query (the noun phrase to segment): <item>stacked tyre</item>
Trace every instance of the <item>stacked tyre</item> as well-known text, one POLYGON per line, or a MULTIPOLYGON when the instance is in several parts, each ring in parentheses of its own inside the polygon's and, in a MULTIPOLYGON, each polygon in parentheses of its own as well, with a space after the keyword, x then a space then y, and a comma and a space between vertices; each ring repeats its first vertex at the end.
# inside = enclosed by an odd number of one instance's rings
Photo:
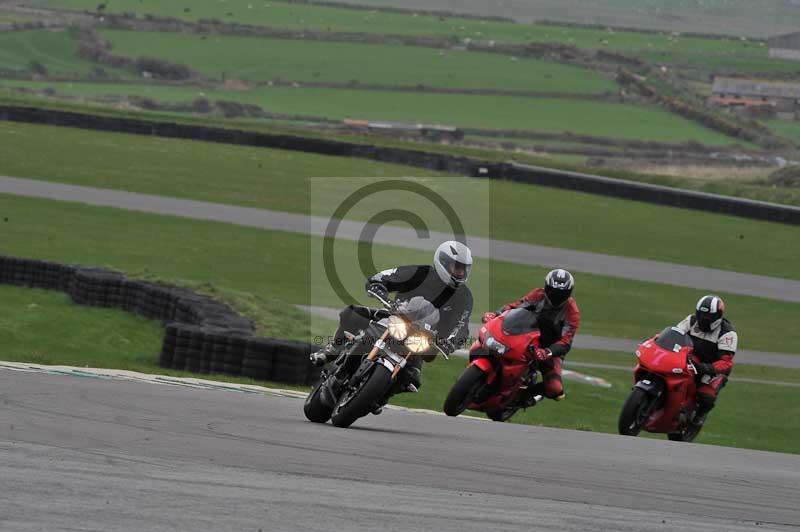
POLYGON ((241 375, 250 378, 258 380, 273 380, 273 368, 274 356, 273 341, 269 339, 258 337, 252 337, 247 339, 244 355, 241 364, 241 375))
MULTIPOLYGON (((287 340, 274 339, 271 340, 274 352, 273 357, 273 380, 291 384, 302 385, 309 384, 313 379, 314 369, 309 360, 309 355, 315 349, 312 345, 302 342, 287 340)), ((317 370, 316 379, 319 375, 317 370)))
POLYGON ((204 358, 207 358, 209 362, 209 372, 219 374, 224 373, 226 352, 226 339, 223 331, 214 327, 205 329, 205 333, 203 347, 204 358))
POLYGON ((243 364, 243 360, 246 354, 246 350, 248 341, 248 336, 234 332, 228 334, 228 345, 225 353, 223 371, 226 375, 237 376, 242 373, 243 364))
POLYGON ((178 332, 181 324, 173 323, 169 323, 166 327, 159 358, 159 366, 165 368, 173 368, 173 360, 177 346, 178 332))

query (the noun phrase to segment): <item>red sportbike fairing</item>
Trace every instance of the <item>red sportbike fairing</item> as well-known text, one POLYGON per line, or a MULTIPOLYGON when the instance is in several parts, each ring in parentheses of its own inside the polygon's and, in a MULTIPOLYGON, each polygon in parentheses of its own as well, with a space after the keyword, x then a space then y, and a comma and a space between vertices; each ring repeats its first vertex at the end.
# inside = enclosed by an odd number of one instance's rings
POLYGON ((667 433, 670 440, 685 441, 692 441, 700 431, 700 427, 691 423, 696 407, 696 370, 693 364, 693 344, 690 336, 675 328, 666 328, 658 335, 642 343, 636 351, 638 362, 634 370, 634 378, 635 384, 621 411, 618 428, 621 435, 637 436, 642 429, 655 433, 667 433))
POLYGON ((504 421, 511 417, 519 408, 517 401, 521 391, 535 384, 536 376, 536 362, 531 349, 539 346, 540 331, 538 327, 535 313, 523 306, 506 312, 488 322, 481 328, 478 340, 470 347, 470 363, 451 389, 444 405, 444 412, 450 416, 457 416, 467 409, 485 412, 493 420, 504 421))

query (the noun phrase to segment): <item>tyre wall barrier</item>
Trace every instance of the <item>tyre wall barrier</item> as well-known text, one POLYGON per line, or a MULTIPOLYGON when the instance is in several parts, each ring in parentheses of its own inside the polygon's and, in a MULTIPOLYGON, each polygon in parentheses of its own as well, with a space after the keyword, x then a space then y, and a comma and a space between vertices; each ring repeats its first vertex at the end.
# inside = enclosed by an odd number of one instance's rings
POLYGON ((19 258, 0 255, 0 284, 6 284, 62 291, 70 295, 71 299, 78 304, 121 309, 147 318, 167 322, 159 356, 160 367, 204 374, 214 373, 301 385, 313 384, 319 378, 320 370, 311 366, 307 356, 317 349, 314 345, 303 342, 255 336, 252 321, 242 316, 225 304, 189 290, 157 283, 129 279, 120 273, 100 268, 91 268, 33 259, 19 258))
POLYGON ((95 115, 22 106, 0 105, 0 120, 82 128, 86 129, 175 138, 307 152, 327 155, 362 158, 474 177, 508 180, 645 202, 796 225, 800 225, 800 208, 791 206, 686 190, 594 175, 512 163, 487 162, 468 157, 326 139, 267 133, 159 121, 95 115))

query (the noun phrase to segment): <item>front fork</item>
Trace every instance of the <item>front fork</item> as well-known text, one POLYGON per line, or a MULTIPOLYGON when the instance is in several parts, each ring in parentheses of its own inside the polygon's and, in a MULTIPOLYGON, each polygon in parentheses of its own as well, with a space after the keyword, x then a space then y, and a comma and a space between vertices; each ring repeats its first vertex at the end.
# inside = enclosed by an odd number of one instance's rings
MULTIPOLYGON (((358 369, 349 380, 349 386, 355 386, 363 379, 365 374, 369 371, 376 362, 380 350, 386 346, 385 342, 389 335, 388 328, 382 334, 376 342, 358 369)), ((403 358, 403 362, 395 365, 392 370, 392 380, 395 381, 402 370, 407 364, 408 360, 414 355, 410 352, 403 358)))
MULTIPOLYGON (((385 341, 389 334, 388 328, 376 342, 374 346, 366 358, 366 359, 374 362, 380 349, 385 348, 385 341)), ((404 358, 402 364, 396 364, 392 372, 392 380, 396 381, 397 377, 409 360, 414 355, 409 351, 404 358)))
POLYGON ((644 376, 635 383, 634 388, 638 388, 644 391, 650 397, 650 401, 647 406, 646 411, 642 411, 641 414, 642 419, 636 421, 644 426, 656 408, 665 390, 666 383, 661 379, 644 376))

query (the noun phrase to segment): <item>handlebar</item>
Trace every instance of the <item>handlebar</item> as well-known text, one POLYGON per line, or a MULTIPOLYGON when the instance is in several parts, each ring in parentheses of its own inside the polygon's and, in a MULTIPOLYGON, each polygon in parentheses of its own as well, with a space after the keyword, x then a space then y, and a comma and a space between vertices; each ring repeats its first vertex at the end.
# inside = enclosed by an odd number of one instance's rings
POLYGON ((373 292, 368 292, 368 294, 376 299, 388 309, 392 310, 396 307, 393 301, 389 301, 383 298, 379 295, 373 292))

